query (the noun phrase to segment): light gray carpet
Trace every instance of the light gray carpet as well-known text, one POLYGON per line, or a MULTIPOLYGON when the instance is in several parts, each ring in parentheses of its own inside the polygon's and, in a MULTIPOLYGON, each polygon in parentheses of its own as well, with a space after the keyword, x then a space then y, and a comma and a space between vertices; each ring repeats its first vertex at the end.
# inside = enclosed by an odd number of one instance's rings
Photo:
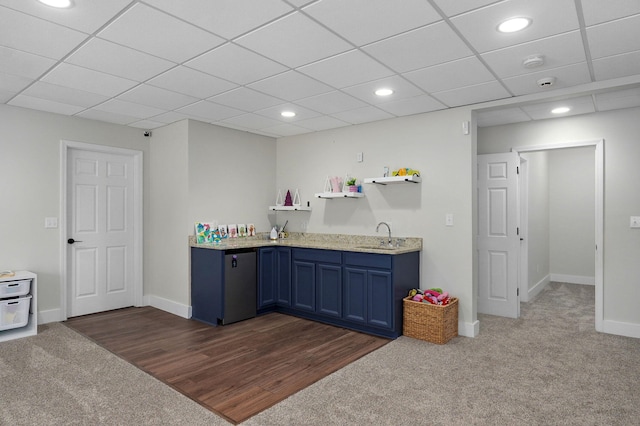
MULTIPOLYGON (((594 329, 594 287, 552 283, 533 302, 522 305, 522 317, 517 320, 480 315, 481 331, 477 338, 458 337, 443 346, 405 337, 401 337, 243 423, 249 425, 640 425, 640 340, 596 333, 594 329)), ((39 335, 0 344, 0 424, 25 425, 69 424, 222 425, 229 423, 59 323, 41 327, 39 335)))

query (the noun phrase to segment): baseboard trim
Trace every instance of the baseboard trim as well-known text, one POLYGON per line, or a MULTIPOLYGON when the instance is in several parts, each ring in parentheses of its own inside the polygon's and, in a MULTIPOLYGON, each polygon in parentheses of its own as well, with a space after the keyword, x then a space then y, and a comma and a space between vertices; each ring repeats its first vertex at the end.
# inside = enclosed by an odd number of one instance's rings
POLYGON ((160 297, 152 295, 144 296, 144 304, 187 319, 191 318, 192 314, 192 310, 191 306, 182 304, 160 297))
POLYGON ((605 333, 635 338, 640 338, 640 324, 630 323, 608 320, 603 320, 603 332, 605 333))
POLYGON ((468 323, 461 321, 458 322, 458 335, 466 337, 474 337, 478 336, 479 332, 479 321, 477 320, 472 323, 468 323))
POLYGON ((551 280, 549 275, 547 275, 543 278, 532 287, 528 290, 528 298, 527 302, 530 301, 536 296, 549 284, 551 280))
POLYGON ((575 284, 590 285, 595 285, 595 277, 585 276, 580 276, 560 274, 556 274, 552 273, 551 275, 551 281, 555 282, 559 282, 575 284))
POLYGON ((37 322, 40 326, 40 324, 44 324, 64 321, 65 319, 62 314, 62 311, 59 307, 58 309, 54 309, 43 311, 39 311, 37 315, 37 322))

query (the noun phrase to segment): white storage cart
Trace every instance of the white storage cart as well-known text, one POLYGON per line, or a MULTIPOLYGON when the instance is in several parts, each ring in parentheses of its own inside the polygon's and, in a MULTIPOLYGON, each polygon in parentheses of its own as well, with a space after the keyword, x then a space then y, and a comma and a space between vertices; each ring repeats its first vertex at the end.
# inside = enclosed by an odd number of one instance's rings
POLYGON ((14 276, 0 278, 0 342, 19 338, 37 334, 37 275, 27 271, 16 271, 14 276))

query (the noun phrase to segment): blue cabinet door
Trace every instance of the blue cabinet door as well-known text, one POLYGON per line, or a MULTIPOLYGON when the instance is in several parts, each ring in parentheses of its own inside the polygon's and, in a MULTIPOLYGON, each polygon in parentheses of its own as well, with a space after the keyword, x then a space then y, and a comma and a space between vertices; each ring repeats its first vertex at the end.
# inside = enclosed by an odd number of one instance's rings
POLYGON ((344 306, 344 314, 343 318, 350 321, 358 323, 365 324, 367 320, 367 306, 366 299, 368 282, 366 269, 350 267, 344 267, 344 284, 343 288, 344 306))
POLYGON ((368 310, 367 323, 374 326, 393 329, 394 307, 392 279, 392 275, 390 271, 378 270, 367 270, 367 306, 368 310))
POLYGON ((277 298, 276 303, 279 306, 284 306, 289 307, 291 304, 291 274, 292 276, 291 267, 291 249, 280 247, 275 250, 277 255, 274 267, 276 274, 276 286, 277 290, 276 297, 277 298))
POLYGON ((317 264, 317 307, 316 312, 325 315, 338 318, 342 318, 342 269, 341 265, 317 264))
POLYGON ((276 259, 277 253, 274 247, 262 248, 258 251, 258 309, 266 308, 275 305, 276 301, 276 259))
POLYGON ((316 288, 316 264, 312 262, 297 260, 293 260, 292 299, 292 307, 296 309, 312 312, 315 312, 315 308, 316 304, 315 300, 316 288))

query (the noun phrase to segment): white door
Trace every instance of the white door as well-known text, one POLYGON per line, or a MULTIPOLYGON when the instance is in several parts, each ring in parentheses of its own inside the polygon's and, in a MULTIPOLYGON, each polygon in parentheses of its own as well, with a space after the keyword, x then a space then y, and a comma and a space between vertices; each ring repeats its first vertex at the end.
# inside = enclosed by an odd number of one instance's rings
POLYGON ((518 274, 520 242, 518 232, 518 185, 517 170, 519 163, 518 153, 511 153, 478 155, 478 235, 477 239, 478 261, 478 312, 482 313, 515 318, 519 316, 518 274))
POLYGON ((134 164, 131 156, 69 148, 67 160, 68 173, 67 184, 67 249, 69 289, 68 294, 68 312, 70 317, 120 308, 134 305, 134 207, 134 164))

